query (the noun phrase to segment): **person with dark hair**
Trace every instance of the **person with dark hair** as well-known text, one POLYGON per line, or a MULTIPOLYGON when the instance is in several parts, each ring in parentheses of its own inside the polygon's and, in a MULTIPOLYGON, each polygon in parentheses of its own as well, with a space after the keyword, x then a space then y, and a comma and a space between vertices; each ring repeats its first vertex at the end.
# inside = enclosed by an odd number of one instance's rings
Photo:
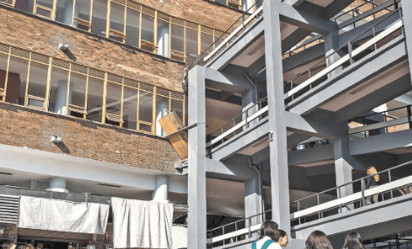
POLYGON ((288 238, 287 233, 283 230, 278 229, 275 233, 274 240, 282 247, 286 247, 288 243, 288 238))
POLYGON ((305 243, 306 247, 306 249, 333 249, 333 248, 328 238, 324 232, 317 230, 315 230, 309 235, 305 243))
POLYGON ((354 231, 353 231, 349 233, 348 233, 345 240, 343 247, 343 249, 365 249, 363 245, 362 240, 360 234, 354 231))
POLYGON ((252 249, 281 249, 280 245, 275 241, 275 236, 277 233, 278 228, 278 224, 276 222, 270 221, 265 221, 261 226, 259 233, 260 235, 258 241, 253 242, 252 247, 252 249))

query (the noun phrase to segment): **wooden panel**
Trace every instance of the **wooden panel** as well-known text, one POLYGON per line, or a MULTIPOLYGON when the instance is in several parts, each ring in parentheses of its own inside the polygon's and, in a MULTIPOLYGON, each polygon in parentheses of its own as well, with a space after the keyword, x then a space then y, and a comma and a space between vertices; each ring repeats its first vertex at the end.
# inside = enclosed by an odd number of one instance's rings
MULTIPOLYGON (((181 158, 183 160, 187 159, 188 155, 187 135, 187 131, 183 131, 178 133, 174 134, 168 138, 174 148, 178 154, 181 158)), ((172 112, 159 120, 159 122, 165 132, 166 135, 170 134, 179 130, 183 128, 184 126, 181 120, 177 114, 176 112, 172 112)))

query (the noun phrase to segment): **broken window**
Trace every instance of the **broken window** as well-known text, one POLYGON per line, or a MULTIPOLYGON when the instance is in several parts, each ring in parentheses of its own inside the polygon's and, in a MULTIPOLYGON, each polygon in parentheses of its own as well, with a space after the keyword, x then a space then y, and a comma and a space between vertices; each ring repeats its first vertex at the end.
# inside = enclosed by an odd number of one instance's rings
POLYGON ((131 129, 136 129, 137 125, 137 89, 130 88, 128 87, 124 87, 123 106, 123 127, 131 129))
POLYGON ((57 0, 56 7, 56 9, 55 20, 61 23, 67 24, 68 25, 72 25, 73 9, 73 0, 57 0))
POLYGON ((120 126, 123 122, 121 114, 122 114, 122 86, 118 84, 110 82, 108 82, 107 85, 107 89, 106 110, 106 123, 120 126))
POLYGON ((110 31, 109 38, 122 42, 125 40, 124 22, 125 14, 126 7, 122 5, 112 2, 111 1, 110 12, 110 31))
POLYGON ((138 126, 138 130, 140 130, 152 133, 153 115, 153 87, 151 87, 147 85, 141 83, 140 85, 139 96, 139 114, 138 118, 139 122, 138 126))
MULTIPOLYGON (((170 29, 169 31, 170 26, 169 22, 161 19, 159 16, 160 15, 158 12, 157 29, 157 54, 167 57, 169 57, 169 39, 170 29)), ((161 16, 165 19, 167 18, 165 17, 163 13, 161 16)))
POLYGON ((198 54, 198 32, 199 31, 188 28, 186 28, 186 58, 189 60, 195 58, 198 54))
POLYGON ((11 56, 10 58, 9 67, 7 87, 6 94, 6 102, 24 105, 25 101, 26 91, 26 87, 28 67, 29 61, 27 60, 11 56))
POLYGON ((88 31, 90 31, 91 27, 91 0, 75 0, 75 8, 73 20, 73 26, 80 29, 88 31))
POLYGON ((36 0, 35 10, 35 14, 51 19, 53 19, 53 13, 54 1, 52 0, 36 0))
POLYGON ((36 108, 44 109, 45 105, 47 84, 48 65, 31 61, 30 65, 30 69, 28 86, 26 98, 26 105, 33 107, 38 107, 36 108))
POLYGON ((171 27, 171 58, 174 59, 178 60, 185 61, 186 57, 184 51, 184 27, 176 24, 172 24, 171 27))
POLYGON ((99 122, 102 122, 102 113, 103 95, 104 81, 105 80, 96 78, 89 76, 88 84, 87 99, 87 112, 86 119, 99 122))
POLYGON ((67 105, 66 106, 67 99, 68 83, 69 71, 65 70, 55 67, 53 67, 51 72, 50 89, 49 107, 49 111, 60 114, 66 115, 67 105))
POLYGON ((177 113, 177 114, 181 120, 183 124, 185 123, 184 120, 184 108, 183 101, 171 98, 171 112, 173 111, 177 113))
POLYGON ((154 17, 146 14, 142 12, 142 19, 141 38, 141 48, 151 52, 156 52, 157 47, 155 46, 154 41, 154 17))
MULTIPOLYGON (((202 32, 201 35, 201 51, 203 51, 210 47, 213 43, 213 35, 202 32)), ((210 51, 212 50, 208 51, 208 52, 212 52, 210 51)))
POLYGON ((140 12, 130 8, 127 8, 127 12, 126 33, 126 44, 133 46, 138 47, 139 41, 139 34, 140 16, 140 12))
POLYGON ((9 55, 1 54, 0 52, 0 100, 4 99, 6 86, 7 74, 8 56, 9 55))
POLYGON ((72 72, 70 76, 69 94, 68 105, 68 114, 74 116, 82 118, 84 118, 86 114, 85 103, 86 89, 87 75, 82 74, 78 73, 72 72))
POLYGON ((103 0, 93 0, 92 24, 91 31, 96 34, 105 36, 106 32, 106 28, 107 10, 107 1, 103 0))
POLYGON ((34 0, 16 0, 15 3, 15 8, 31 13, 33 13, 34 0))

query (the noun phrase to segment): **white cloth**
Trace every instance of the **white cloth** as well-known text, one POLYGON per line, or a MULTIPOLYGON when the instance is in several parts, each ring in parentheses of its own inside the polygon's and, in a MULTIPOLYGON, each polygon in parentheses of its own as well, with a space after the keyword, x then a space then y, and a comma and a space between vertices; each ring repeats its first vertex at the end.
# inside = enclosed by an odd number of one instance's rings
POLYGON ((113 221, 113 238, 114 248, 172 248, 172 230, 173 208, 173 204, 159 202, 134 200, 112 197, 113 221))
MULTIPOLYGON (((266 236, 261 239, 257 241, 256 246, 257 249, 261 249, 264 244, 267 240, 271 240, 271 238, 267 236, 266 236)), ((273 242, 267 249, 281 249, 281 247, 277 242, 273 242)))
POLYGON ((32 197, 24 196, 20 196, 20 205, 18 227, 23 228, 68 232, 80 233, 101 234, 105 234, 108 219, 110 206, 108 204, 88 203, 78 203, 62 200, 32 197))

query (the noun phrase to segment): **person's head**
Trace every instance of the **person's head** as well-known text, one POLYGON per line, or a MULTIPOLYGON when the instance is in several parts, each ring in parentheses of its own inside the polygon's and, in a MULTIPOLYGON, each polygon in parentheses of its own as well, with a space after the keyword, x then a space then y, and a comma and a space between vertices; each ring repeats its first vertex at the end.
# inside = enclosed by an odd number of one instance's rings
MULTIPOLYGON (((376 168, 374 166, 370 166, 367 170, 367 174, 369 175, 376 174, 377 172, 376 168)), ((379 183, 379 175, 375 175, 374 177, 377 183, 378 181, 379 183)))
POLYGON ((306 247, 306 249, 333 249, 333 248, 328 238, 324 232, 317 230, 315 231, 313 231, 308 237, 305 243, 306 247))
POLYGON ((360 234, 354 231, 349 233, 348 233, 346 237, 345 242, 343 246, 343 248, 352 249, 364 249, 364 248, 360 234))
POLYGON ((288 242, 288 238, 287 234, 284 230, 280 230, 280 229, 275 232, 274 241, 276 241, 280 246, 285 247, 286 247, 286 246, 288 242))
POLYGON ((266 236, 270 237, 273 241, 274 240, 275 234, 278 228, 278 224, 276 222, 270 221, 266 221, 261 225, 260 232, 260 238, 258 239, 261 239, 266 236))

